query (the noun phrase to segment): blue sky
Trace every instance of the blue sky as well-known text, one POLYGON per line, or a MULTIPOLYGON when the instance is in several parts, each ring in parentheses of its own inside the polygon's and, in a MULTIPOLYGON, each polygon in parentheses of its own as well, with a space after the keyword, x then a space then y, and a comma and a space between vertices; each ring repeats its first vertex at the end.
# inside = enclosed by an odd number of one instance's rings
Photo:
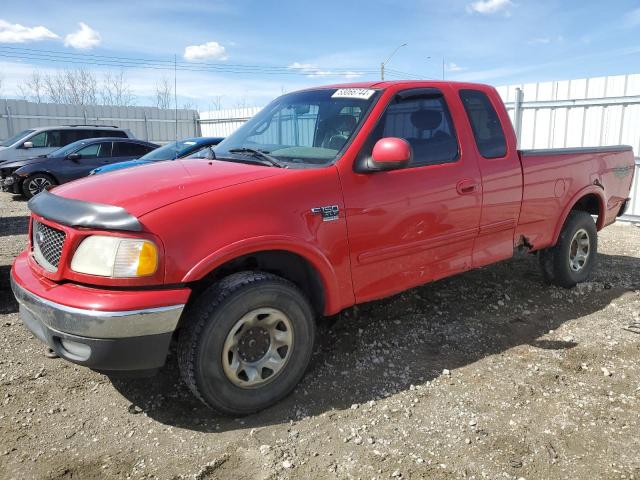
MULTIPOLYGON (((357 2, 326 0, 322 2, 291 1, 210 0, 170 2, 164 0, 59 2, 50 0, 4 1, 0 14, 0 75, 3 79, 2 95, 17 96, 17 87, 35 67, 46 72, 75 64, 17 55, 7 56, 11 49, 27 48, 73 54, 110 56, 158 61, 172 60, 176 54, 181 64, 217 63, 281 67, 279 71, 295 75, 268 75, 263 69, 241 74, 178 70, 178 93, 182 103, 189 102, 205 110, 219 96, 226 109, 242 104, 261 105, 282 92, 312 85, 378 78, 379 64, 399 45, 406 43, 390 61, 387 68, 427 78, 441 78, 443 57, 447 79, 472 80, 497 85, 640 72, 640 2, 628 0, 603 1, 587 0, 432 0, 410 1, 376 0, 357 2)), ((173 71, 128 67, 123 70, 140 104, 150 104, 155 84, 164 76, 173 79, 173 71)), ((119 68, 95 65, 89 67, 99 74, 119 68)))

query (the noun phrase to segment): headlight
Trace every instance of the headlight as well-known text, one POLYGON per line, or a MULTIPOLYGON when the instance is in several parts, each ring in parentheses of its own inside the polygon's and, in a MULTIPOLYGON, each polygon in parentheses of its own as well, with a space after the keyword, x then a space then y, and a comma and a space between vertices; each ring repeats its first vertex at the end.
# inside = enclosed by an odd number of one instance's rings
POLYGON ((107 277, 140 277, 152 275, 156 272, 158 265, 158 250, 155 244, 148 240, 96 235, 85 238, 76 250, 71 263, 71 268, 74 272, 107 277))

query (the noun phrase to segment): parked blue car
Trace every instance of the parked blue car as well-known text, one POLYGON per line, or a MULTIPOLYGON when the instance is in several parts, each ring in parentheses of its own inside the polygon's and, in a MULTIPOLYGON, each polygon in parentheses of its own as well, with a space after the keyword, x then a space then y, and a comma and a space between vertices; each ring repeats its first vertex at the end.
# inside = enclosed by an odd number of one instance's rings
POLYGON ((171 143, 156 149, 137 159, 103 166, 93 169, 90 173, 90 175, 100 174, 127 168, 156 162, 160 161, 187 158, 215 158, 213 151, 213 147, 221 142, 225 138, 221 137, 194 137, 171 143))

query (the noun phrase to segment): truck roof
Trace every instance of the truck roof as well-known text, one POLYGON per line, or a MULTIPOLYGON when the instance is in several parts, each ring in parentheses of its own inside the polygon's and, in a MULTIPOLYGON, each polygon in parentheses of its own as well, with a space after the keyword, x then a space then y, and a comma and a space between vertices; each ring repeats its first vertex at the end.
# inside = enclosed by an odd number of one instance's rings
POLYGON ((403 80, 377 81, 357 82, 334 84, 321 86, 316 88, 379 88, 383 89, 397 85, 406 85, 419 87, 427 85, 432 86, 454 85, 461 86, 476 87, 474 88, 482 87, 487 88, 486 84, 475 83, 471 82, 464 82, 448 81, 424 79, 425 80, 403 80))

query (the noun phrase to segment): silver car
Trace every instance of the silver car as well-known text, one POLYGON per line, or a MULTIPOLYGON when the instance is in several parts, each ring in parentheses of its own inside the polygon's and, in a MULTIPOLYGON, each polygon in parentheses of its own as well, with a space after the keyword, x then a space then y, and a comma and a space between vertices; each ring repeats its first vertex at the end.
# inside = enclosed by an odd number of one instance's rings
POLYGON ((33 128, 25 130, 0 143, 0 163, 45 155, 76 141, 89 138, 108 137, 134 138, 130 131, 113 126, 89 125, 70 125, 66 126, 53 126, 33 128))

